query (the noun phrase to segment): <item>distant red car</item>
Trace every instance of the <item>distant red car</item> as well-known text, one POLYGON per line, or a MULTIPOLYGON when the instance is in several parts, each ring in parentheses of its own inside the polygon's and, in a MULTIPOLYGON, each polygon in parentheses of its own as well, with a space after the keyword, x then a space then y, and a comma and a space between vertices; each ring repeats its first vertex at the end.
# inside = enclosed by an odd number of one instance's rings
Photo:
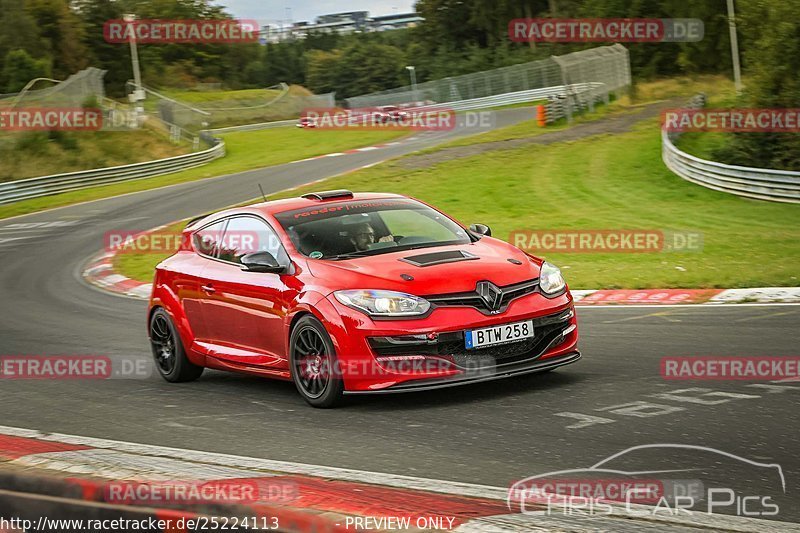
POLYGON ((407 111, 403 111, 397 106, 383 106, 378 109, 388 119, 396 122, 407 119, 410 115, 407 111))
POLYGON ((316 128, 317 124, 315 120, 309 117, 301 117, 295 125, 300 128, 316 128))
POLYGON ((354 194, 348 191, 330 191, 227 210, 192 221, 185 230, 181 250, 157 266, 148 316, 149 334, 157 368, 166 380, 174 382, 197 379, 206 367, 292 380, 306 401, 316 407, 331 407, 345 394, 412 391, 450 386, 548 370, 579 360, 577 321, 572 300, 559 269, 491 236, 488 226, 476 224, 467 228, 420 201, 392 194, 354 194))

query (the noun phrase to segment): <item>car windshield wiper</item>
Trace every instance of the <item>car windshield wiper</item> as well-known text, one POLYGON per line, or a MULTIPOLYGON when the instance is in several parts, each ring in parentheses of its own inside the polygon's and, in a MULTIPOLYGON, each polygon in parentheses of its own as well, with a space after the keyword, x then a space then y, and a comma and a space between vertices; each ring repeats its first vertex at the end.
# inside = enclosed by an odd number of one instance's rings
POLYGON ((461 244, 457 241, 445 241, 441 242, 433 242, 405 245, 401 245, 394 247, 384 247, 371 250, 357 251, 326 257, 323 259, 336 260, 347 259, 355 257, 360 257, 376 255, 392 252, 400 252, 426 248, 444 246, 456 244, 461 244))
POLYGON ((340 254, 335 255, 331 256, 323 257, 323 259, 336 260, 346 259, 356 257, 360 257, 368 255, 373 255, 369 253, 375 250, 365 250, 363 251, 357 251, 340 254))
POLYGON ((450 240, 445 242, 434 242, 422 243, 413 245, 409 245, 403 248, 405 250, 413 250, 432 247, 443 246, 449 245, 453 243, 450 240))

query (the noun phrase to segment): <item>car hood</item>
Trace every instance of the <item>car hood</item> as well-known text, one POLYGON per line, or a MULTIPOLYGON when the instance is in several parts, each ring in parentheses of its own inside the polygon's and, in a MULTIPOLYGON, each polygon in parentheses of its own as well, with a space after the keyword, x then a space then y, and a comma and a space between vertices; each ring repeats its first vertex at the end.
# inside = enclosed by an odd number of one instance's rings
POLYGON ((309 260, 308 264, 311 274, 332 290, 353 289, 378 289, 393 290, 422 296, 475 290, 476 282, 487 279, 500 287, 538 278, 542 261, 532 258, 507 242, 485 236, 478 241, 470 244, 443 246, 393 252, 338 261, 322 260, 309 260))

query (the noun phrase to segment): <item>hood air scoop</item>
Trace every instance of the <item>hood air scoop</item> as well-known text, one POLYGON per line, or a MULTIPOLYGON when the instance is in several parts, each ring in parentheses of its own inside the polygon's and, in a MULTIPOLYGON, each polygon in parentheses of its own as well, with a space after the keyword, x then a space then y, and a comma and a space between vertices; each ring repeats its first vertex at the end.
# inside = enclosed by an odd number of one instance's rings
POLYGON ((423 254, 401 258, 400 260, 418 267, 425 267, 439 264, 479 259, 479 257, 468 252, 460 250, 451 250, 447 251, 443 251, 423 254))

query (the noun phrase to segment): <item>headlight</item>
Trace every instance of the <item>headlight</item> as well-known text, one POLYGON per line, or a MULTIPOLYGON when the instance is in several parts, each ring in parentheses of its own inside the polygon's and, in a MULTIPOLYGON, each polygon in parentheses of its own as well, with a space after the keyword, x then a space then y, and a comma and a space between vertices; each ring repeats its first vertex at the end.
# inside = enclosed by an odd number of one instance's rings
POLYGON ((408 294, 398 292, 382 290, 345 290, 334 292, 334 296, 341 303, 372 316, 398 317, 424 315, 430 308, 430 304, 427 300, 408 294))
POLYGON ((566 284, 559 268, 554 265, 544 261, 540 273, 539 283, 543 292, 551 295, 559 292, 564 289, 566 284))

